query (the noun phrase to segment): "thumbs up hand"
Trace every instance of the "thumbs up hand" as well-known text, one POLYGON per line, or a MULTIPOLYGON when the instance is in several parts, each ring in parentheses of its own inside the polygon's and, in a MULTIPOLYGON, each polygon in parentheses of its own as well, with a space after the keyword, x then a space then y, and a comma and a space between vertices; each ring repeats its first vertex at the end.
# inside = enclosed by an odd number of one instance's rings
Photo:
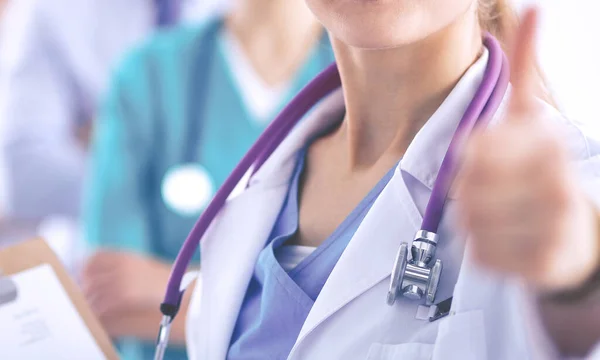
POLYGON ((545 119, 534 96, 538 80, 535 75, 535 35, 537 24, 537 10, 531 9, 525 14, 512 42, 514 49, 511 65, 512 92, 506 117, 499 125, 473 136, 467 147, 459 182, 459 204, 461 219, 470 237, 474 257, 482 265, 505 274, 518 276, 539 290, 558 291, 575 288, 585 282, 600 265, 600 246, 596 209, 589 203, 576 182, 576 175, 571 167, 568 154, 561 141, 561 135, 552 122, 545 119))

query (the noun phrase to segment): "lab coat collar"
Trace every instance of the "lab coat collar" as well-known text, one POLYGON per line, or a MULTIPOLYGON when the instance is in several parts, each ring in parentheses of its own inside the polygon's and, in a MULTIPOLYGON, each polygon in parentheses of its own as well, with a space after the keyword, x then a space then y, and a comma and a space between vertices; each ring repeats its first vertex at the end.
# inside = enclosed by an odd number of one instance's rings
MULTIPOLYGON (((459 122, 480 85, 482 81, 489 56, 488 49, 484 49, 483 53, 477 61, 469 68, 439 108, 418 132, 405 153, 399 167, 403 172, 415 178, 429 189, 433 187, 442 162, 459 122)), ((289 181, 294 165, 295 156, 304 144, 319 132, 331 126, 342 118, 345 110, 343 91, 341 86, 327 96, 309 112, 292 131, 284 142, 275 150, 271 156, 250 180, 250 187, 260 184, 267 187, 280 185, 289 181)))
POLYGON ((200 306, 192 307, 188 316, 189 332, 193 342, 200 344, 199 348, 202 352, 190 357, 197 359, 226 359, 231 338, 245 294, 252 277, 259 254, 263 249, 285 199, 288 186, 282 185, 267 188, 251 187, 234 198, 229 200, 219 215, 218 220, 211 225, 201 246, 201 253, 208 255, 202 257, 202 290, 195 293, 200 299, 200 306))

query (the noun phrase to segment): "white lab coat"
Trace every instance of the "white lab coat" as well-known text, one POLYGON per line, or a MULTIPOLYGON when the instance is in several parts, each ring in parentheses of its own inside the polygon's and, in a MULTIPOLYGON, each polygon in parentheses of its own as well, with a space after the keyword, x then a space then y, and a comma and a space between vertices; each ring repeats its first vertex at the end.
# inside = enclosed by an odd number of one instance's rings
MULTIPOLYGON (((75 217, 79 214, 80 197, 86 168, 86 151, 75 135, 79 125, 93 119, 103 93, 122 55, 153 32, 155 28, 155 0, 15 0, 8 3, 2 26, 0 44, 0 148, 7 167, 5 191, 10 198, 5 200, 3 215, 18 218, 37 219, 55 215, 75 217)), ((183 21, 200 21, 227 4, 229 0, 213 0, 208 2, 197 0, 183 0, 183 21)))
MULTIPOLYGON (((474 67, 467 74, 436 113, 418 133, 399 164, 393 177, 376 201, 345 250, 316 300, 290 354, 289 359, 327 360, 331 359, 466 360, 502 360, 558 358, 546 336, 527 292, 518 281, 497 276, 475 266, 469 256, 468 246, 450 255, 458 266, 451 315, 419 328, 408 340, 402 335, 402 313, 408 311, 416 312, 417 304, 403 298, 392 307, 385 304, 392 266, 401 241, 410 242, 421 223, 424 210, 436 175, 460 116, 465 110, 481 80, 484 66, 474 67)), ((340 89, 324 99, 288 137, 250 181, 248 188, 230 198, 209 229, 201 245, 202 267, 189 309, 187 321, 188 352, 191 360, 225 358, 241 304, 258 256, 273 226, 287 192, 288 182, 293 170, 297 152, 311 136, 338 119, 343 108, 343 96, 340 89)), ((598 148, 594 148, 577 128, 546 105, 549 120, 561 125, 570 149, 584 173, 585 184, 589 189, 600 188, 598 148)), ((441 226, 441 242, 464 243, 454 226, 455 199, 450 197, 441 226)), ((504 104, 495 117, 500 119, 505 108, 504 104)), ((600 347, 592 357, 600 359, 600 347)))

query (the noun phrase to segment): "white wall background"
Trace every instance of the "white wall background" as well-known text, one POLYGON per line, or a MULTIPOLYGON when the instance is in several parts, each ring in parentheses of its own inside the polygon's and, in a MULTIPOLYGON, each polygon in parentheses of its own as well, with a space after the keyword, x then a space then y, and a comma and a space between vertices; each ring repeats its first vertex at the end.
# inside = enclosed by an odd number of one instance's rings
POLYGON ((538 5, 542 10, 542 15, 540 27, 539 50, 539 61, 548 78, 549 84, 561 110, 570 118, 585 124, 587 129, 600 139, 600 1, 596 0, 513 0, 518 8, 532 4, 538 5))

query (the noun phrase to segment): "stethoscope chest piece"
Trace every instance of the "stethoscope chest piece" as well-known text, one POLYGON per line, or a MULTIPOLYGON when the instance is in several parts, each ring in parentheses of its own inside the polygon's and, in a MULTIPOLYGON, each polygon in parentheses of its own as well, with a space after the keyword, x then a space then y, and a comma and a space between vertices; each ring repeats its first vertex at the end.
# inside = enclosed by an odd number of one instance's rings
POLYGON ((214 184, 207 170, 202 165, 191 163, 187 163, 169 169, 164 176, 161 186, 161 195, 166 206, 173 211, 182 215, 196 215, 204 209, 212 197, 214 190, 214 184))
POLYGON ((442 262, 438 259, 434 261, 438 235, 421 229, 416 235, 412 244, 409 259, 408 246, 406 242, 402 243, 398 252, 391 276, 390 286, 387 296, 387 304, 391 306, 396 300, 400 295, 413 300, 420 300, 424 297, 428 306, 434 304, 442 269, 442 262))

